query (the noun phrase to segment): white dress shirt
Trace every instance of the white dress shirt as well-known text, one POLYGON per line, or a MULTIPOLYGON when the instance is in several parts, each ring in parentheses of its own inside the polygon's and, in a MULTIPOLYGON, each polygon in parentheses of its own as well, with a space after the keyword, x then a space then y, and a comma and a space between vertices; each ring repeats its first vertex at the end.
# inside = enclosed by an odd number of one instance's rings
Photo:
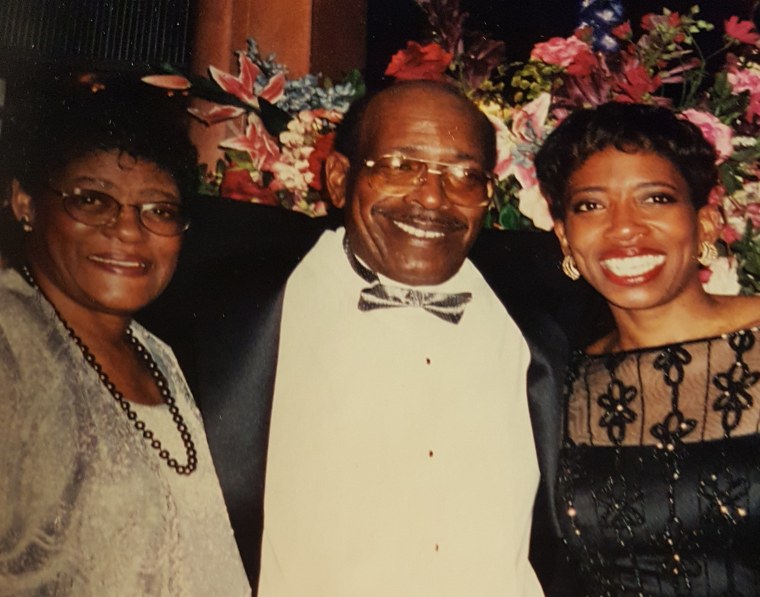
POLYGON ((469 260, 450 281, 429 290, 473 293, 459 324, 449 323, 419 308, 406 307, 360 312, 357 307, 360 290, 368 285, 353 271, 342 249, 343 230, 326 233, 290 277, 286 288, 267 464, 260 597, 473 596, 504 596, 543 595, 528 558, 531 512, 539 475, 526 397, 526 373, 530 354, 523 337, 495 295, 469 260))

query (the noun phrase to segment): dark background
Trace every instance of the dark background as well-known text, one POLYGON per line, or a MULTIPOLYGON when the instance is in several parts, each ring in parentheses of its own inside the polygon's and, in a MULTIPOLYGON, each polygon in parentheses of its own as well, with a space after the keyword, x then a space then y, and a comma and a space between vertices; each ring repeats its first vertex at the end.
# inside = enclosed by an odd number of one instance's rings
MULTIPOLYGON (((94 70, 145 72, 167 62, 184 71, 191 64, 195 11, 195 0, 0 0, 0 77, 12 78, 27 75, 41 65, 47 68, 86 68, 94 70)), ((461 8, 470 14, 467 27, 506 41, 508 60, 526 60, 533 44, 555 36, 568 37, 577 25, 580 0, 461 0, 461 8)), ((405 46, 406 40, 429 41, 430 34, 425 16, 413 0, 367 0, 367 60, 365 76, 371 86, 382 81, 382 74, 392 55, 405 46)), ((702 16, 718 26, 713 36, 713 43, 719 43, 723 21, 730 14, 751 19, 757 0, 701 0, 702 16)), ((660 12, 664 5, 675 11, 686 12, 695 0, 627 0, 622 4, 634 27, 646 12, 660 12)), ((345 22, 345 29, 356 25, 345 22)))
MULTIPOLYGON (((508 60, 526 60, 534 43, 556 36, 568 37, 578 24, 579 0, 462 0, 460 7, 471 15, 466 24, 473 29, 489 33, 493 38, 505 40, 508 60)), ((406 40, 429 41, 430 37, 426 18, 413 0, 368 0, 367 31, 367 58, 366 79, 371 86, 378 83, 392 55, 405 46, 406 40)), ((685 14, 693 4, 700 4, 702 18, 716 25, 716 31, 704 37, 707 53, 720 44, 724 20, 732 14, 747 19, 753 16, 756 0, 677 0, 664 2, 660 0, 629 0, 623 3, 625 14, 637 31, 642 15, 652 12, 660 12, 665 7, 685 14)))

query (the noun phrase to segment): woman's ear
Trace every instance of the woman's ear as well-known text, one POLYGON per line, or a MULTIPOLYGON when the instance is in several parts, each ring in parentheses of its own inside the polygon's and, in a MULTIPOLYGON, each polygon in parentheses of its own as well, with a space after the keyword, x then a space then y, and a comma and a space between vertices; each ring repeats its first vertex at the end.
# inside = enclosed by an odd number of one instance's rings
POLYGON ((334 151, 327 156, 325 163, 325 179, 329 195, 334 206, 341 209, 345 206, 347 198, 347 184, 350 165, 348 158, 340 153, 334 151))
POLYGON ((30 194, 24 190, 18 180, 13 179, 11 185, 10 206, 17 220, 28 225, 33 224, 34 218, 33 200, 30 194))
POLYGON ((569 245, 565 232, 564 222, 560 220, 554 220, 554 224, 553 229, 555 234, 559 241, 562 252, 564 256, 571 255, 571 252, 569 245))
POLYGON ((697 213, 698 237, 700 242, 705 241, 712 243, 718 240, 723 223, 723 219, 719 210, 716 205, 707 204, 699 209, 697 213))

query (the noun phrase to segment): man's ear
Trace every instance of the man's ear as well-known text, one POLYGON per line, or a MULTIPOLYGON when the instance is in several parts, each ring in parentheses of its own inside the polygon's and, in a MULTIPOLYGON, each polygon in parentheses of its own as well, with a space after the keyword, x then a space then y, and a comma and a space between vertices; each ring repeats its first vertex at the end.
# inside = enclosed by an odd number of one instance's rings
POLYGON ((23 189, 18 180, 13 179, 11 185, 10 206, 17 220, 21 221, 25 216, 28 222, 33 223, 34 217, 33 201, 31 195, 23 189))
POLYGON ((571 251, 566 237, 565 231, 564 222, 560 220, 555 220, 553 228, 555 234, 559 241, 562 251, 564 256, 571 255, 571 251))
POLYGON ((712 243, 718 240, 723 223, 723 219, 717 206, 708 204, 699 209, 697 213, 698 231, 698 235, 699 241, 705 241, 712 243))
POLYGON ((325 163, 325 178, 328 192, 334 206, 341 209, 345 206, 347 198, 347 184, 350 165, 348 158, 341 153, 333 151, 327 157, 325 163))

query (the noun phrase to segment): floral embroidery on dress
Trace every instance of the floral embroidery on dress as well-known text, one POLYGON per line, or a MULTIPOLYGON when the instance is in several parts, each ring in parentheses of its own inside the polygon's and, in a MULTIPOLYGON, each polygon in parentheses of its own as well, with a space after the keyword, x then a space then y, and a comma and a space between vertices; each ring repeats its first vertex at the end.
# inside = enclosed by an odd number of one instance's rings
POLYGON ((730 471, 721 471, 721 474, 713 473, 701 481, 699 487, 699 495, 704 498, 711 507, 706 508, 703 517, 705 524, 722 523, 738 524, 748 514, 747 505, 750 487, 747 478, 738 478, 730 471))
POLYGON ((760 547, 752 531, 760 520, 760 494, 753 489, 760 486, 760 399, 760 345, 757 341, 758 327, 716 337, 604 355, 574 354, 566 379, 566 417, 557 488, 557 505, 567 549, 585 585, 585 596, 661 595, 690 597, 754 595, 760 584, 760 547))
POLYGON ((755 345, 755 338, 753 334, 747 334, 742 331, 730 335, 728 339, 729 344, 736 354, 736 362, 725 372, 716 374, 713 379, 713 384, 722 392, 713 405, 714 411, 722 411, 722 425, 727 434, 738 426, 741 420, 742 412, 752 407, 753 399, 748 390, 754 386, 760 378, 759 371, 751 371, 744 361, 743 355, 755 345))
POLYGON ((618 444, 624 440, 626 426, 636 420, 637 414, 628 406, 638 395, 635 387, 626 385, 618 379, 612 379, 607 387, 607 391, 599 396, 598 403, 605 411, 599 421, 600 426, 606 428, 608 437, 613 443, 618 444))
POLYGON ((629 406, 638 396, 638 392, 634 386, 627 385, 619 380, 616 374, 616 370, 621 361, 619 355, 612 354, 605 358, 605 367, 609 374, 610 379, 605 392, 598 396, 597 404, 604 409, 599 419, 600 427, 605 428, 609 440, 616 445, 622 443, 625 438, 626 427, 637 420, 637 415, 629 406))
POLYGON ((685 368, 692 360, 692 355, 682 346, 668 346, 654 359, 653 368, 663 371, 663 382, 670 387, 671 395, 671 411, 665 417, 663 421, 654 425, 651 429, 651 434, 659 440, 658 448, 664 446, 669 451, 682 442, 683 438, 693 432, 697 424, 696 420, 692 418, 686 418, 679 407, 680 387, 684 380, 685 368))
POLYGON ((613 528, 619 533, 626 531, 628 536, 632 536, 632 528, 642 525, 645 520, 644 514, 640 506, 642 502, 643 494, 640 489, 629 490, 624 484, 620 484, 618 479, 610 476, 598 495, 599 504, 603 507, 601 518, 605 526, 613 528))

